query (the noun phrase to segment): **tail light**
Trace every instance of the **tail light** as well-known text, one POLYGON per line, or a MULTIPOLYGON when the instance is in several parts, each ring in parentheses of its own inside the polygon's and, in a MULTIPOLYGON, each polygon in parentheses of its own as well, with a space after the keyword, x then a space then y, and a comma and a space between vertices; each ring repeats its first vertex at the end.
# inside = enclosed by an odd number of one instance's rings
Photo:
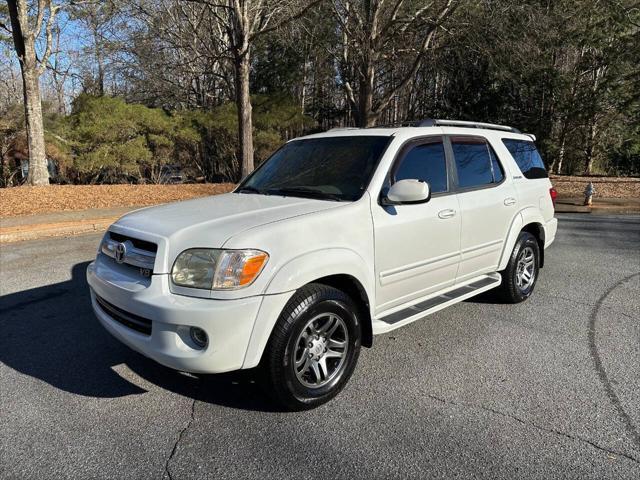
POLYGON ((557 194, 558 196, 556 189, 553 187, 551 187, 549 191, 552 202, 555 207, 556 202, 557 194))

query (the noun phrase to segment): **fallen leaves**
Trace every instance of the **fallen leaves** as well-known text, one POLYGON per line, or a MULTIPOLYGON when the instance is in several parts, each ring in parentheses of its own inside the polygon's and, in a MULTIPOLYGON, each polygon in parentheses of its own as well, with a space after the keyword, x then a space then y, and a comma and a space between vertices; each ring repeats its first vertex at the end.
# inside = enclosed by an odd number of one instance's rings
POLYGON ((146 206, 229 192, 235 186, 232 184, 183 184, 179 185, 72 185, 24 186, 0 189, 0 217, 10 217, 64 211, 134 206, 146 206))
MULTIPOLYGON (((232 183, 220 184, 143 185, 55 185, 40 187, 25 186, 0 189, 0 217, 10 217, 64 211, 152 205, 177 201, 191 198, 226 193, 235 187, 232 183)), ((561 197, 581 197, 587 184, 592 181, 596 191, 595 198, 640 198, 640 178, 607 177, 553 176, 551 180, 561 197)))
POLYGON ((593 183, 595 190, 594 198, 640 198, 640 178, 622 177, 597 177, 575 176, 562 176, 552 175, 551 180, 560 197, 582 197, 589 182, 593 183))

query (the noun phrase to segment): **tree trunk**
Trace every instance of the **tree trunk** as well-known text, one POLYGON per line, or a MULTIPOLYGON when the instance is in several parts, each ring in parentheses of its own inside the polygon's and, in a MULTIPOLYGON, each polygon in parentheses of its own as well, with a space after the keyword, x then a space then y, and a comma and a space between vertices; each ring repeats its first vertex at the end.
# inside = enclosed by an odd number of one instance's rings
POLYGON ((563 136, 562 140, 561 140, 559 153, 557 163, 555 167, 555 173, 558 174, 562 174, 563 160, 564 162, 565 152, 565 137, 563 136))
POLYGON ((24 98, 29 157, 28 183, 32 185, 49 185, 49 178, 45 148, 44 133, 39 85, 39 77, 36 72, 31 69, 28 70, 23 68, 23 74, 24 98))
POLYGON ((45 151, 44 133, 39 82, 40 75, 35 50, 35 37, 28 32, 28 19, 26 2, 7 1, 12 28, 12 33, 16 51, 22 71, 24 104, 29 156, 28 183, 32 185, 49 185, 49 176, 45 151))
POLYGON ((98 67, 97 76, 97 95, 101 97, 105 95, 105 86, 104 61, 101 47, 98 43, 98 35, 96 32, 95 37, 96 47, 95 51, 96 61, 98 67))
POLYGON ((254 154, 252 134, 252 108, 249 89, 249 77, 250 71, 249 52, 245 50, 244 54, 237 55, 235 61, 236 104, 238 115, 238 157, 241 168, 241 177, 243 178, 254 170, 254 154))
POLYGON ((589 126, 589 130, 586 149, 585 162, 584 175, 591 175, 592 171, 595 154, 595 142, 597 134, 597 130, 596 119, 594 118, 589 126))
POLYGON ((374 67, 372 62, 368 61, 366 64, 363 74, 360 81, 358 100, 358 126, 362 128, 373 127, 375 125, 379 115, 373 111, 373 94, 375 75, 374 67))

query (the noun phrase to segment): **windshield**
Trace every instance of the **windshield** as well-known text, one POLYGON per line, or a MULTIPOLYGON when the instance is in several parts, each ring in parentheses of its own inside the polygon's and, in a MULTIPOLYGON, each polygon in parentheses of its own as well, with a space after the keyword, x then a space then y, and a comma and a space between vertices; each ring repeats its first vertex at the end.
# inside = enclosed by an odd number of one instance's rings
POLYGON ((332 137, 298 140, 287 143, 265 162, 236 189, 236 193, 252 193, 307 197, 334 200, 354 201, 361 197, 390 139, 386 136, 353 136, 349 137, 332 137))

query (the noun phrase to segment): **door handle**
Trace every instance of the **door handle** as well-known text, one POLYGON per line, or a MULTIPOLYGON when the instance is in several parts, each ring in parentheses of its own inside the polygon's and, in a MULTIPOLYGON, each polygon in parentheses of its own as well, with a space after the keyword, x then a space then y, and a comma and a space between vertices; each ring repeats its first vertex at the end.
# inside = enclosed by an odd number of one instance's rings
POLYGON ((439 218, 444 219, 446 219, 454 217, 456 213, 456 211, 452 209, 447 209, 440 211, 438 214, 439 218))
POLYGON ((512 197, 508 197, 504 199, 504 205, 507 206, 515 205, 516 203, 516 199, 512 197))

